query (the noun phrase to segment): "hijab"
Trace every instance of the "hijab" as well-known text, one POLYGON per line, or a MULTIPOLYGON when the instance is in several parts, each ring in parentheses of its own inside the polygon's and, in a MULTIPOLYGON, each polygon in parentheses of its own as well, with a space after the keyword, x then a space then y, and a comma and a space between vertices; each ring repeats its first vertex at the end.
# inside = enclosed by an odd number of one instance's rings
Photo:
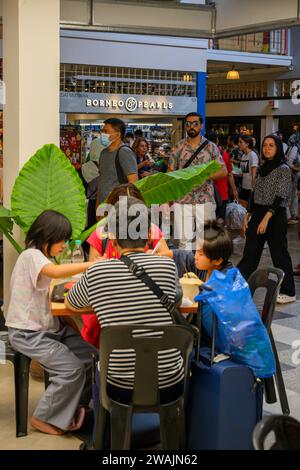
POLYGON ((268 174, 281 165, 285 163, 285 157, 283 149, 282 141, 279 137, 272 134, 265 137, 262 144, 261 155, 261 157, 264 162, 259 168, 258 170, 258 174, 263 177, 267 176, 268 174), (263 145, 264 141, 269 138, 270 138, 274 140, 277 150, 277 151, 273 159, 271 160, 266 159, 263 154, 263 145))

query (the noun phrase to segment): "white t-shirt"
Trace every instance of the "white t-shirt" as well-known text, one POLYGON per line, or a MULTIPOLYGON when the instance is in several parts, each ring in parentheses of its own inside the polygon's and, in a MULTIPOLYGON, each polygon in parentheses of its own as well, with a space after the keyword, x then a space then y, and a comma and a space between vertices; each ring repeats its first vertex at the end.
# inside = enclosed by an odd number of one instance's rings
POLYGON ((30 248, 21 253, 17 261, 12 274, 10 286, 11 293, 11 297, 6 320, 6 326, 19 329, 37 331, 43 330, 58 331, 60 326, 59 319, 52 316, 49 295, 49 289, 51 278, 40 273, 41 269, 51 262, 39 249, 30 248))
POLYGON ((259 160, 257 155, 254 151, 250 151, 247 155, 243 154, 240 165, 241 170, 243 175, 242 184, 242 188, 248 190, 252 190, 252 181, 251 168, 256 167, 258 167, 259 163, 259 160))

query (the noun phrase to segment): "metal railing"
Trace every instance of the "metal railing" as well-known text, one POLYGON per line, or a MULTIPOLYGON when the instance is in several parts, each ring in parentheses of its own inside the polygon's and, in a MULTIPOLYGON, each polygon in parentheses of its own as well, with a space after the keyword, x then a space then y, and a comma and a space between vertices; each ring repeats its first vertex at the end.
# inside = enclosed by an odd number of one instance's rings
POLYGON ((280 29, 275 31, 254 33, 221 39, 209 39, 209 48, 212 49, 227 50, 243 52, 262 53, 280 55, 289 55, 289 29, 280 29))
POLYGON ((267 97, 268 83, 267 81, 255 81, 253 82, 240 82, 232 84, 216 84, 207 86, 207 101, 216 101, 235 100, 256 99, 263 98, 267 97))
POLYGON ((196 72, 190 72, 173 71, 165 70, 139 69, 120 67, 95 66, 75 64, 61 64, 60 71, 60 90, 66 92, 121 94, 146 95, 169 96, 183 96, 196 97, 196 72))

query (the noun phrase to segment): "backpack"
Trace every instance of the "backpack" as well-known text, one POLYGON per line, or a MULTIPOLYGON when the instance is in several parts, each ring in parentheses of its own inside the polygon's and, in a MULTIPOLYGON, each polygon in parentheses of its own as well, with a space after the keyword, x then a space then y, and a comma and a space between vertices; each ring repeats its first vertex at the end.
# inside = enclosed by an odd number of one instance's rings
POLYGON ((126 145, 121 145, 123 146, 120 146, 117 152, 115 159, 115 167, 118 178, 119 185, 120 184, 124 184, 128 183, 128 179, 126 175, 124 174, 123 169, 120 163, 120 160, 119 153, 121 149, 126 147, 132 150, 130 146, 126 145))

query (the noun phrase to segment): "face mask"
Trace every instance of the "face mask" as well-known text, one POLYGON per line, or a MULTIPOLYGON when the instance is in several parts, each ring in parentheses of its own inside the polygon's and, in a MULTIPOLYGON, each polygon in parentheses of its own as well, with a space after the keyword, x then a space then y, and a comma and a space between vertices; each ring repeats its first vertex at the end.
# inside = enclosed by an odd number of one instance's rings
POLYGON ((100 141, 101 143, 105 148, 109 146, 112 142, 110 140, 110 135, 108 134, 101 133, 100 137, 100 141))

